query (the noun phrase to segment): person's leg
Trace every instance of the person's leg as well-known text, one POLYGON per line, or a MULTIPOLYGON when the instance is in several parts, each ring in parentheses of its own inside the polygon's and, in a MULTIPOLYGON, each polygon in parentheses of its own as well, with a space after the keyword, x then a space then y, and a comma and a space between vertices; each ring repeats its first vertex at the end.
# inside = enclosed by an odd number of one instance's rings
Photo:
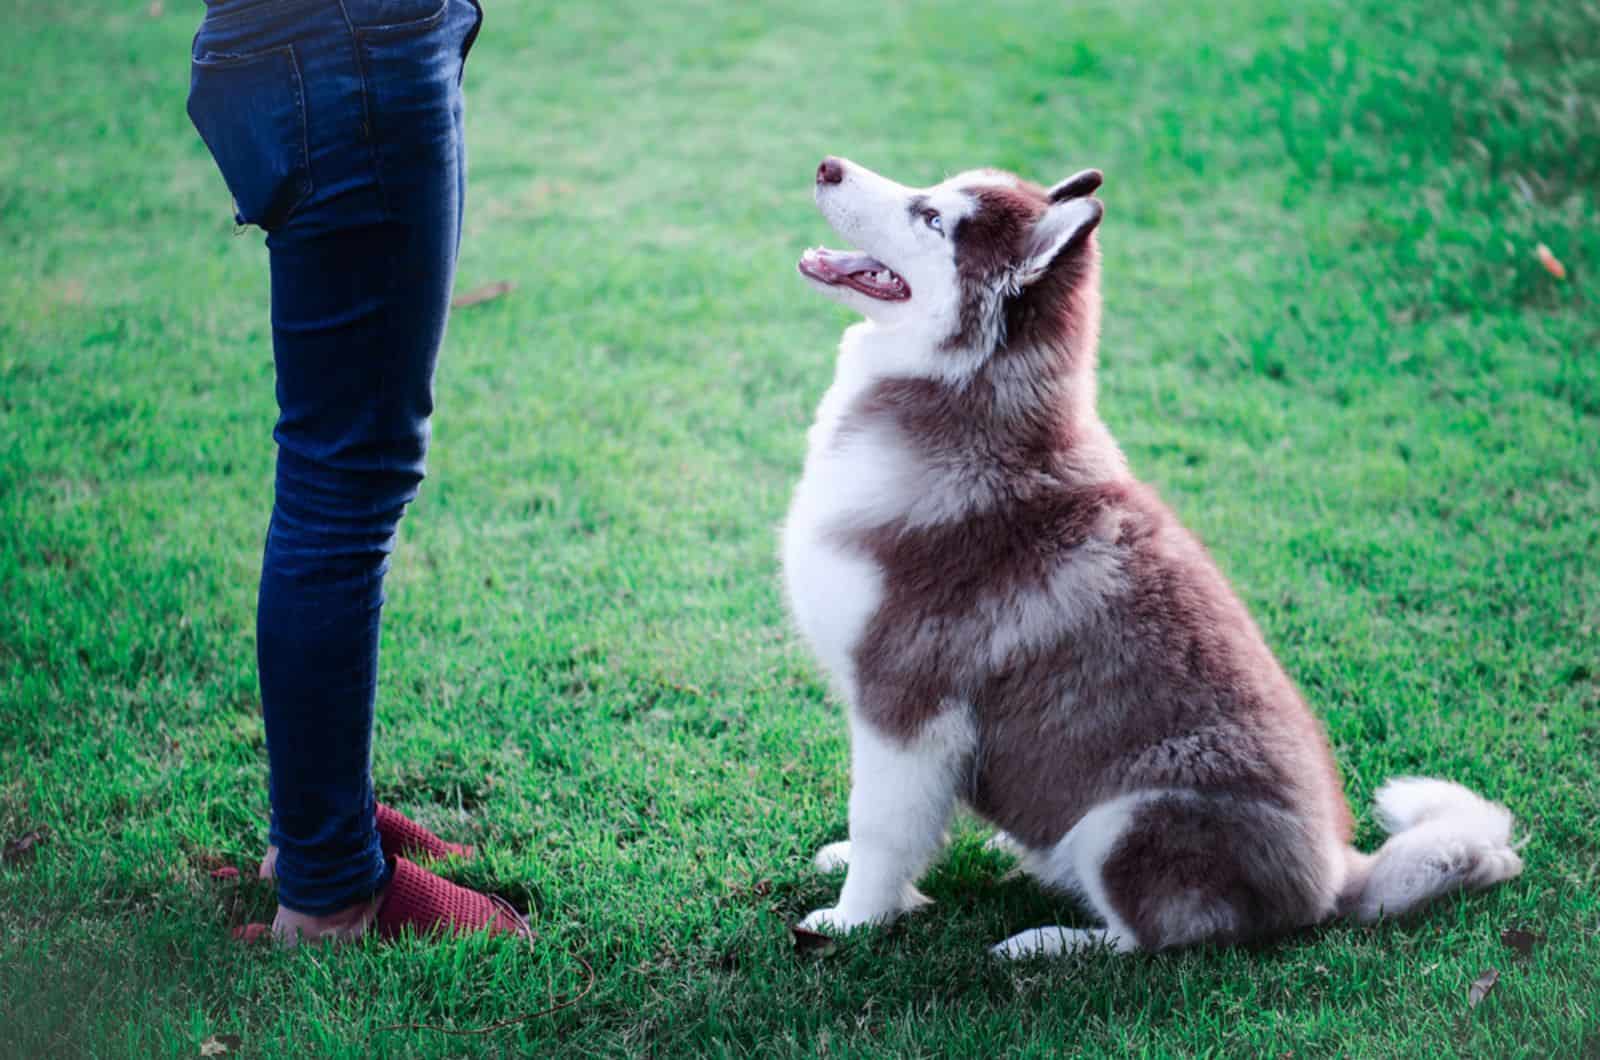
POLYGON ((282 906, 301 913, 325 914, 354 904, 378 891, 386 872, 375 824, 369 765, 383 581, 400 517, 420 485, 428 437, 432 372, 444 315, 437 288, 448 283, 450 255, 423 227, 383 223, 300 240, 272 238, 274 344, 280 408, 275 504, 266 544, 258 608, 258 655, 271 773, 272 828, 282 906))
POLYGON ((275 501, 265 548, 258 604, 258 661, 271 776, 272 827, 281 927, 288 933, 356 935, 372 917, 391 868, 380 848, 369 768, 383 580, 401 516, 420 485, 429 434, 433 370, 447 315, 460 227, 460 80, 465 41, 478 16, 471 0, 398 4, 390 0, 343 0, 215 7, 198 33, 190 110, 234 193, 239 219, 268 228, 272 279, 272 323, 279 407, 275 501))
POLYGON ((366 122, 382 208, 381 218, 346 224, 335 201, 328 216, 305 215, 271 235, 274 340, 279 394, 277 493, 263 569, 259 609, 260 674, 272 775, 272 842, 277 846, 280 904, 288 913, 324 916, 359 910, 388 878, 376 828, 369 766, 382 588, 399 520, 422 480, 432 406, 432 375, 448 312, 461 219, 460 53, 464 16, 459 2, 445 5, 445 17, 410 24, 365 26, 360 4, 349 3, 364 80, 366 122))

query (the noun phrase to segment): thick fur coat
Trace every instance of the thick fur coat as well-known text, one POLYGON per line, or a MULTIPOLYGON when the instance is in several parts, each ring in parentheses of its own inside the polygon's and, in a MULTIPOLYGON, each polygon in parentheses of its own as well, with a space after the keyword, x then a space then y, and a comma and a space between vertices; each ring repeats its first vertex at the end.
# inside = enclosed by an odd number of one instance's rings
POLYGON ((834 382, 821 402, 783 536, 784 578, 793 616, 848 706, 853 741, 849 839, 818 854, 823 867, 849 866, 838 905, 811 913, 804 927, 836 931, 885 921, 926 901, 913 886, 938 849, 958 801, 995 824, 1036 877, 1079 894, 1106 925, 1099 930, 1033 929, 995 948, 1011 957, 1105 943, 1122 950, 1269 937, 1343 913, 1365 919, 1402 914, 1451 889, 1492 884, 1520 872, 1506 811, 1447 781, 1393 780, 1379 795, 1380 814, 1395 836, 1373 857, 1351 847, 1352 820, 1323 730, 1202 545, 1148 487, 1135 480, 1094 406, 1099 317, 1099 173, 1087 170, 1048 190, 995 170, 967 173, 928 189, 907 188, 842 159, 826 159, 817 173, 817 204, 855 251, 808 250, 799 267, 815 287, 864 313, 842 340, 834 382))

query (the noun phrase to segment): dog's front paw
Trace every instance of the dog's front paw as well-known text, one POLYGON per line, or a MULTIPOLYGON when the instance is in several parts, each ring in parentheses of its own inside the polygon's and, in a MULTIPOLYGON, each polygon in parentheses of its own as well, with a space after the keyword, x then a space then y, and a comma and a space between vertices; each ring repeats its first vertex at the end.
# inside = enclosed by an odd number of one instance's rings
POLYGON ((849 859, 850 844, 847 840, 828 844, 819 849, 813 859, 813 864, 816 870, 823 873, 831 873, 845 869, 848 865, 849 859))
POLYGON ((855 913, 841 906, 816 910, 810 913, 797 925, 800 929, 836 937, 844 935, 858 928, 884 925, 894 920, 899 914, 898 910, 886 910, 871 916, 855 913))
POLYGON ((802 919, 797 926, 799 929, 831 936, 841 936, 870 921, 847 916, 837 907, 814 910, 802 919))
POLYGON ((840 906, 816 910, 806 916, 796 927, 803 930, 834 936, 842 935, 860 927, 886 925, 905 913, 916 912, 932 904, 932 900, 910 885, 904 888, 898 903, 890 908, 864 912, 840 906))

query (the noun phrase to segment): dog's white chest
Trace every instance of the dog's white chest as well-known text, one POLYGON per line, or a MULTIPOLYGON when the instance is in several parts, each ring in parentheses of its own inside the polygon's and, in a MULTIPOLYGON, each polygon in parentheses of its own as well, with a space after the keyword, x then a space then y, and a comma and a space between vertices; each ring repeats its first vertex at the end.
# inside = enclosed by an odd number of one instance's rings
POLYGON ((786 595, 796 625, 846 697, 853 697, 855 686, 854 652, 883 596, 883 571, 854 538, 864 529, 882 524, 902 486, 894 450, 868 434, 838 435, 839 423, 862 386, 844 368, 823 400, 809 435, 805 470, 795 491, 782 534, 782 558, 786 595))
POLYGON ((784 532, 784 573, 788 600, 796 625, 843 694, 852 698, 855 688, 854 652, 882 596, 882 575, 875 562, 827 540, 827 534, 816 532, 820 527, 797 524, 792 517, 784 532))

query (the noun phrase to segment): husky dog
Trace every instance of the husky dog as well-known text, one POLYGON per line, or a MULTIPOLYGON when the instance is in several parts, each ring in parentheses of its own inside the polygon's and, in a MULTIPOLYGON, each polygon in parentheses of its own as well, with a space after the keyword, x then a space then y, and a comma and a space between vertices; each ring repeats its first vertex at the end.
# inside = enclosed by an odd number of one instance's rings
POLYGON ((1392 837, 1371 856, 1351 847, 1352 820, 1325 734, 1207 552, 1150 488, 1135 480, 1095 408, 1095 370, 1100 312, 1097 171, 1084 171, 1047 189, 995 170, 970 171, 929 188, 905 187, 850 161, 828 157, 816 172, 815 202, 834 229, 858 250, 808 249, 798 268, 815 288, 865 316, 845 332, 782 535, 786 596, 796 623, 848 705, 853 749, 848 841, 821 850, 819 867, 848 867, 838 905, 810 913, 800 926, 829 933, 886 921, 927 902, 914 884, 938 851, 958 799, 1003 831, 997 838, 1043 883, 1079 894, 1105 926, 1027 930, 994 947, 1003 956, 1065 952, 1096 944, 1126 951, 1267 938, 1341 915, 1364 921, 1404 914, 1453 889, 1485 887, 1520 873, 1509 811, 1445 780, 1393 779, 1377 793, 1377 815, 1392 837))

